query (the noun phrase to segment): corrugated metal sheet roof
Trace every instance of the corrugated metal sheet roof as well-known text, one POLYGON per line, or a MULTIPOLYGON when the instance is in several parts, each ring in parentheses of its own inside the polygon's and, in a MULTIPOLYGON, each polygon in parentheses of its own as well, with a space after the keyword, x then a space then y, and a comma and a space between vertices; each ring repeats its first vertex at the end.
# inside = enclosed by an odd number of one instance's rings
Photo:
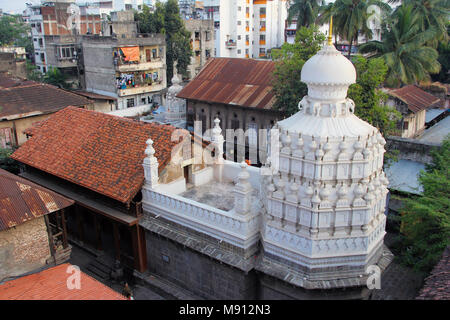
POLYGON ((401 88, 388 91, 388 94, 397 98, 404 102, 412 112, 416 113, 417 112, 428 108, 432 106, 440 101, 440 99, 428 93, 414 85, 409 85, 401 88))
POLYGON ((177 95, 180 98, 216 103, 230 104, 247 107, 270 109, 275 101, 272 84, 273 77, 272 75, 275 64, 271 61, 233 58, 212 58, 195 78, 185 86, 181 92, 177 95))
POLYGON ((43 215, 48 214, 72 205, 74 201, 57 194, 45 188, 39 186, 25 179, 8 172, 0 168, 0 231, 8 229, 43 215))

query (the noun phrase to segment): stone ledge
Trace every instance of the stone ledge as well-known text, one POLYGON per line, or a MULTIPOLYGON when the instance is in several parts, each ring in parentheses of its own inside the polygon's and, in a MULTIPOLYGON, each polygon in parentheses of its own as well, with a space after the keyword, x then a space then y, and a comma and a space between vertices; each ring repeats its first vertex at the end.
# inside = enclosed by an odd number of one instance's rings
POLYGON ((140 225, 145 229, 149 231, 172 240, 195 251, 206 255, 221 262, 246 272, 248 272, 253 269, 256 261, 252 256, 246 259, 244 256, 241 248, 237 248, 228 244, 219 244, 217 240, 205 235, 186 228, 183 228, 161 217, 155 218, 146 213, 140 221, 140 225))
MULTIPOLYGON (((259 258, 258 264, 255 267, 256 270, 263 273, 296 286, 308 289, 323 289, 346 288, 350 287, 365 286, 368 277, 365 273, 362 277, 349 274, 345 275, 337 274, 335 279, 321 279, 317 276, 314 277, 317 279, 311 279, 311 274, 305 271, 296 270, 281 261, 278 261, 266 255, 259 258)), ((378 259, 374 264, 380 267, 382 273, 392 261, 394 256, 384 244, 381 249, 381 253, 378 259)), ((331 270, 327 270, 323 277, 329 276, 331 274, 331 270)), ((340 267, 336 267, 337 272, 340 267)))

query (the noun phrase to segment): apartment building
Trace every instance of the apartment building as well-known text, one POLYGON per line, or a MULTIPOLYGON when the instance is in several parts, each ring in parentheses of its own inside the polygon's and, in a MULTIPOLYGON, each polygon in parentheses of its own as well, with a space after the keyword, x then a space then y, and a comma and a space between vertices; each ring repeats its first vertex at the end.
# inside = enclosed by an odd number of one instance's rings
POLYGON ((193 55, 191 58, 191 63, 188 68, 189 78, 192 79, 200 72, 201 68, 205 65, 209 58, 214 57, 214 37, 215 33, 214 28, 214 20, 184 20, 185 26, 187 30, 191 33, 191 37, 190 42, 193 55))
POLYGON ((204 18, 215 20, 216 38, 216 56, 225 57, 254 58, 270 56, 270 49, 281 46, 285 40, 285 21, 287 17, 287 0, 210 0, 204 2, 204 18))
POLYGON ((79 76, 79 62, 78 57, 79 39, 78 35, 91 34, 99 34, 101 31, 101 15, 83 14, 73 0, 56 0, 36 5, 29 4, 27 9, 30 15, 30 20, 31 32, 34 49, 34 58, 36 66, 42 73, 46 73, 50 68, 58 68, 62 72, 68 76, 70 82, 74 83, 74 88, 82 85, 78 82, 79 76))
POLYGON ((162 92, 167 86, 165 58, 166 53, 164 36, 160 34, 140 34, 136 36, 123 37, 109 36, 83 36, 82 45, 86 91, 117 98, 116 110, 131 108, 138 109, 143 112, 148 111, 154 102, 162 103, 162 92))

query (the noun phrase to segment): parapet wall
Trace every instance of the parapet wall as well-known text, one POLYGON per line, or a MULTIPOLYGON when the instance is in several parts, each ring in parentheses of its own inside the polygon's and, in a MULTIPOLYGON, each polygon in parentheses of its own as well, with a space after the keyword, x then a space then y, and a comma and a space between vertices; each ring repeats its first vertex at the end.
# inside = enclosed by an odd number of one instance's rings
POLYGON ((435 144, 414 139, 397 137, 393 136, 389 136, 386 140, 387 140, 387 150, 398 150, 399 152, 398 159, 405 160, 410 160, 422 163, 427 164, 431 163, 432 159, 430 153, 434 148, 439 147, 439 144, 435 144))

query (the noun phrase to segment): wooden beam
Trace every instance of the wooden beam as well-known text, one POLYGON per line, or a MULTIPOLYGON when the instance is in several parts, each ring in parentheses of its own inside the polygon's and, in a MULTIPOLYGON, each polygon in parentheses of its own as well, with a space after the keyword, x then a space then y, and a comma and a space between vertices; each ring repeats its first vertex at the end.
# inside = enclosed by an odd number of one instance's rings
POLYGON ((120 262, 121 261, 120 242, 120 235, 118 223, 114 221, 110 222, 113 224, 113 234, 115 249, 116 256, 116 260, 120 262))
POLYGON ((145 272, 146 268, 145 253, 144 254, 145 247, 142 242, 145 242, 145 238, 140 234, 144 231, 142 231, 139 225, 137 225, 130 228, 132 240, 133 251, 134 261, 134 268, 140 272, 145 272))
POLYGON ((100 224, 98 220, 99 219, 96 213, 93 213, 94 221, 94 225, 96 236, 96 249, 101 251, 102 250, 102 246, 101 231, 100 224))
POLYGON ((68 246, 67 233, 67 229, 65 217, 65 209, 62 209, 61 212, 61 221, 63 233, 63 247, 65 250, 68 246))

